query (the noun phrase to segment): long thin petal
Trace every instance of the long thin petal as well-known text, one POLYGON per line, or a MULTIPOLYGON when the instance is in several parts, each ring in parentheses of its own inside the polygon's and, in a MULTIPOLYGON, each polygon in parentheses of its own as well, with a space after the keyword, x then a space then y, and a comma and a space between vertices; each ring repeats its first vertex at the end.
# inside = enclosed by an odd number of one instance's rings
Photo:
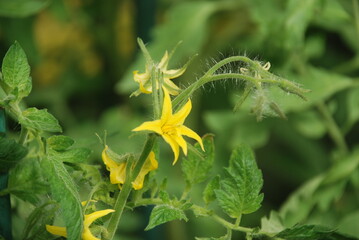
POLYGON ((182 125, 189 114, 191 110, 192 106, 191 100, 187 100, 189 101, 177 112, 173 115, 173 116, 168 122, 169 125, 182 125))
POLYGON ((170 95, 178 95, 180 90, 181 89, 168 78, 164 78, 164 86, 168 91, 170 95))
POLYGON ((179 69, 167 70, 162 73, 164 73, 164 77, 169 77, 171 79, 176 78, 182 75, 186 70, 186 68, 181 68, 179 69))
POLYGON ((67 237, 67 232, 65 227, 61 227, 49 225, 46 225, 46 230, 52 234, 64 237, 67 237))
POLYGON ((111 209, 107 209, 99 211, 98 211, 91 213, 87 215, 85 215, 84 224, 84 228, 88 228, 95 220, 108 214, 112 212, 115 212, 115 210, 111 209))
POLYGON ((161 123, 164 124, 170 119, 172 118, 172 105, 170 96, 168 92, 165 88, 163 88, 164 94, 163 104, 161 118, 161 123))
POLYGON ((169 58, 168 51, 165 51, 165 53, 160 62, 158 65, 158 68, 163 69, 165 70, 167 67, 169 60, 169 58))
POLYGON ((175 136, 177 135, 173 136, 174 141, 176 141, 182 149, 185 156, 186 154, 187 156, 187 144, 186 142, 181 135, 177 134, 179 135, 175 136))
POLYGON ((192 130, 187 127, 183 125, 179 127, 178 126, 178 130, 181 135, 184 135, 194 139, 199 143, 203 151, 205 151, 204 148, 202 140, 200 136, 192 130))
POLYGON ((160 120, 156 120, 154 121, 148 121, 143 123, 139 126, 132 130, 133 131, 144 131, 148 130, 149 131, 153 131, 161 135, 163 134, 161 127, 161 122, 160 120))
POLYGON ((150 77, 149 73, 145 72, 146 73, 137 73, 140 71, 133 71, 133 76, 135 81, 139 83, 141 82, 145 82, 149 80, 150 78, 150 77))
POLYGON ((179 144, 173 139, 168 135, 164 134, 166 135, 162 135, 162 136, 167 143, 171 146, 172 150, 174 153, 174 160, 173 165, 177 162, 179 154, 179 144))

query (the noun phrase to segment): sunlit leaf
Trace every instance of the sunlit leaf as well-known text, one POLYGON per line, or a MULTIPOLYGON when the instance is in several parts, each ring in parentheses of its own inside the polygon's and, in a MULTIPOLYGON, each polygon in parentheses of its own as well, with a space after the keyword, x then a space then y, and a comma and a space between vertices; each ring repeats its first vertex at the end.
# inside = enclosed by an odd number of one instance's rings
POLYGON ((243 214, 248 214, 256 211, 261 205, 263 198, 263 193, 260 193, 263 184, 262 173, 258 168, 252 150, 247 146, 241 145, 232 152, 229 167, 226 169, 228 174, 226 178, 220 180, 220 189, 215 190, 216 196, 219 204, 226 213, 233 218, 237 218, 243 214))
POLYGON ((183 220, 187 221, 188 220, 183 210, 179 208, 177 208, 171 205, 158 205, 154 207, 151 213, 149 222, 145 230, 149 230, 159 225, 170 221, 177 220, 183 220))
POLYGON ((0 80, 0 84, 8 94, 12 93, 19 98, 26 97, 30 93, 32 86, 30 75, 30 67, 28 63, 26 55, 24 51, 18 42, 15 42, 9 49, 5 56, 3 60, 2 67, 3 82, 0 80))
POLYGON ((21 124, 28 128, 30 128, 42 131, 55 132, 61 132, 62 130, 60 125, 59 124, 57 119, 45 109, 40 110, 36 108, 28 108, 22 112, 22 118, 20 119, 19 120, 21 124))

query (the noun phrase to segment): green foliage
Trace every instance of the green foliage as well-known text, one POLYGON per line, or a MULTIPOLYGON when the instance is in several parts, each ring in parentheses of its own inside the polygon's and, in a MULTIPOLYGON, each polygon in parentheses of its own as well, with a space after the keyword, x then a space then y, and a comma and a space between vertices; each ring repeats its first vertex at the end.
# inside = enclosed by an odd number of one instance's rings
POLYGON ((20 123, 24 125, 26 127, 31 129, 35 129, 39 131, 57 132, 61 132, 62 130, 61 126, 59 125, 58 121, 52 114, 48 113, 46 109, 42 109, 40 110, 36 108, 28 108, 22 112, 22 118, 20 119, 20 123))
POLYGON ((203 200, 204 200, 206 204, 208 204, 216 199, 216 197, 215 190, 220 188, 220 176, 217 175, 217 176, 212 179, 211 180, 207 185, 204 190, 203 193, 203 200))
POLYGON ((1 134, 0 135, 0 158, 1 172, 8 172, 8 170, 15 166, 19 161, 25 157, 27 153, 27 149, 21 145, 17 143, 12 139, 4 138, 6 137, 1 134))
POLYGON ((12 94, 18 99, 28 96, 31 90, 32 86, 30 75, 30 67, 28 63, 26 55, 24 51, 18 42, 15 42, 9 49, 5 56, 3 60, 2 67, 2 81, 0 81, 0 86, 5 90, 7 94, 12 94))
POLYGON ((46 140, 48 148, 52 149, 56 151, 64 151, 71 147, 75 142, 73 139, 67 136, 61 135, 55 135, 50 137, 46 140))
POLYGON ((53 202, 48 202, 34 209, 27 219, 27 221, 24 229, 22 234, 22 238, 20 239, 29 240, 37 240, 44 239, 44 240, 49 238, 49 232, 48 234, 45 227, 44 229, 44 226, 52 221, 55 216, 55 215, 58 210, 58 205, 53 202))
POLYGON ((50 4, 50 0, 16 0, 10 1, 4 0, 0 0, 0 14, 1 16, 10 17, 25 17, 33 14, 38 12, 50 4))
POLYGON ((263 198, 263 194, 259 194, 263 184, 262 173, 258 168, 252 151, 248 146, 242 145, 233 151, 230 159, 229 166, 227 169, 227 177, 220 180, 220 189, 215 190, 216 196, 219 203, 223 210, 232 218, 237 218, 244 214, 248 214, 257 210, 261 205, 263 198))
POLYGON ((359 238, 357 238, 346 236, 342 234, 338 233, 334 230, 326 229, 328 228, 312 225, 305 225, 301 226, 296 226, 292 228, 286 229, 281 232, 274 237, 283 238, 289 240, 355 240, 359 238))
POLYGON ((213 164, 214 158, 214 148, 213 135, 207 134, 202 139, 205 151, 204 153, 200 153, 202 152, 199 142, 195 144, 195 148, 196 152, 194 151, 189 151, 187 158, 182 160, 182 170, 184 174, 186 180, 189 185, 196 184, 205 181, 208 177, 213 164))
POLYGON ((76 240, 80 238, 82 232, 83 226, 83 216, 81 203, 78 191, 76 185, 67 171, 65 167, 61 161, 55 158, 44 158, 42 164, 43 169, 46 169, 46 175, 48 179, 51 190, 52 197, 59 202, 62 212, 62 217, 65 222, 67 230, 68 239, 76 240))
POLYGON ((188 221, 188 219, 182 209, 174 206, 172 205, 165 204, 161 205, 158 205, 154 207, 151 213, 149 222, 145 230, 149 230, 159 225, 170 221, 177 220, 183 220, 188 221))
POLYGON ((14 168, 10 170, 9 177, 8 189, 6 189, 9 193, 14 195, 25 201, 29 202, 36 206, 37 204, 41 202, 41 195, 48 192, 48 185, 43 177, 42 170, 38 159, 32 158, 26 158, 21 164, 17 164, 14 168))

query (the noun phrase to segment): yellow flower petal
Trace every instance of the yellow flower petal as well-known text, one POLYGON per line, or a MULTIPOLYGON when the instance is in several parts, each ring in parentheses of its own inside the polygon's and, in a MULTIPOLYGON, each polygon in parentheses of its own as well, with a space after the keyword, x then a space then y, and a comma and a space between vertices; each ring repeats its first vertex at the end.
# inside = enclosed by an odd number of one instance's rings
POLYGON ((122 162, 124 163, 117 164, 119 165, 115 168, 110 169, 110 182, 113 184, 124 184, 126 177, 126 162, 122 162))
POLYGON ((168 122, 169 125, 182 125, 189 114, 192 108, 192 105, 191 100, 187 100, 189 101, 176 113, 173 116, 168 122))
POLYGON ((109 157, 109 155, 107 153, 108 147, 107 144, 102 152, 102 159, 106 166, 107 170, 109 170, 109 169, 117 167, 117 163, 109 157))
POLYGON ((136 178, 134 182, 132 182, 132 185, 135 190, 138 190, 143 188, 143 184, 145 176, 149 173, 149 172, 158 168, 158 163, 156 159, 155 160, 155 155, 153 151, 149 153, 149 155, 144 164, 139 174, 136 178))
POLYGON ((160 120, 162 125, 166 123, 169 120, 167 119, 171 119, 172 115, 172 105, 170 96, 168 92, 164 87, 163 89, 164 95, 162 111, 161 118, 160 120))
POLYGON ((150 74, 146 72, 144 73, 137 73, 140 71, 133 71, 133 75, 134 79, 136 82, 141 83, 141 82, 143 83, 149 80, 150 78, 150 74))
POLYGON ((84 224, 84 228, 89 227, 95 220, 108 214, 112 212, 115 212, 115 210, 111 209, 104 209, 106 210, 97 211, 90 214, 85 215, 84 224))
POLYGON ((163 71, 164 75, 164 77, 167 77, 171 79, 176 78, 182 75, 186 70, 186 68, 181 68, 179 69, 167 70, 163 71))
POLYGON ((178 130, 182 136, 183 135, 184 135, 192 138, 196 140, 200 145, 203 151, 205 151, 204 148, 202 140, 200 136, 192 130, 187 127, 183 125, 179 127, 178 130))
POLYGON ((165 51, 165 53, 160 62, 158 65, 158 68, 162 69, 166 69, 168 65, 169 59, 168 51, 165 51))
POLYGON ((172 149, 172 150, 174 153, 174 158, 173 165, 177 162, 179 154, 179 144, 172 138, 170 137, 172 136, 166 135, 162 135, 162 136, 167 143, 169 144, 172 149))
POLYGON ((172 136, 175 142, 176 141, 182 149, 184 154, 187 155, 187 144, 186 142, 180 134, 172 136))
POLYGON ((52 234, 64 237, 68 237, 67 236, 66 228, 65 227, 61 227, 49 225, 46 225, 46 230, 52 234))
POLYGON ((161 122, 160 120, 156 120, 154 121, 148 121, 143 123, 139 126, 132 130, 133 131, 144 131, 148 130, 149 131, 153 131, 161 135, 163 134, 161 127, 161 122))
POLYGON ((168 78, 164 78, 164 89, 165 87, 168 91, 170 95, 178 95, 180 90, 181 89, 168 78))

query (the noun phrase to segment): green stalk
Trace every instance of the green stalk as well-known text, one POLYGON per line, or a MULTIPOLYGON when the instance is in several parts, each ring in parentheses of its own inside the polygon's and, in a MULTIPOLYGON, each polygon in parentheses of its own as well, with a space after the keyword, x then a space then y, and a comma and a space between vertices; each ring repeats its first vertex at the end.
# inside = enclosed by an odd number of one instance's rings
MULTIPOLYGON (((138 160, 138 161, 130 175, 126 179, 125 183, 116 200, 115 207, 114 206, 115 212, 111 216, 108 227, 108 240, 112 240, 115 234, 122 214, 128 198, 130 193, 132 189, 132 182, 135 180, 139 173, 154 145, 156 140, 156 134, 149 134, 147 139, 143 150, 138 160)), ((126 172, 129 172, 129 169, 126 169, 126 172)))
MULTIPOLYGON (((11 195, 7 194, 5 195, 0 197, 0 235, 2 236, 7 240, 12 240, 11 225, 11 209, 10 196, 11 195)), ((8 172, 1 172, 0 175, 0 192, 8 187, 8 172)), ((6 133, 5 113, 4 109, 0 108, 0 133, 6 133)))
POLYGON ((336 123, 333 118, 326 105, 322 102, 321 102, 316 105, 319 112, 322 116, 330 136, 338 148, 341 153, 344 154, 348 153, 348 147, 346 143, 345 139, 341 131, 336 123))

